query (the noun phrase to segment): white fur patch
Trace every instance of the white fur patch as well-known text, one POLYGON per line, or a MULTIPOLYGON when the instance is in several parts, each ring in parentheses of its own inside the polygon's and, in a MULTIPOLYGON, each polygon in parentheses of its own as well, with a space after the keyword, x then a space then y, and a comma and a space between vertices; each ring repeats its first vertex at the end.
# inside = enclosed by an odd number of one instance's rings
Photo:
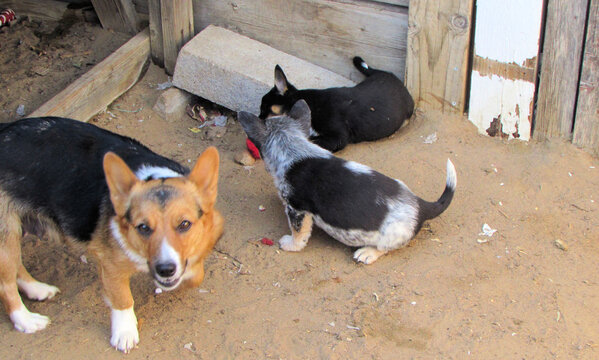
POLYGON ((123 236, 120 231, 119 227, 114 217, 110 222, 111 233, 123 251, 132 262, 136 265, 136 270, 141 271, 148 272, 149 270, 147 263, 147 259, 142 256, 138 254, 128 247, 125 241, 123 236))
POLYGON ((446 185, 448 188, 455 189, 457 185, 457 176, 455 168, 453 163, 452 163, 450 159, 448 159, 447 162, 447 174, 446 185))
POLYGON ((121 310, 111 309, 111 345, 122 352, 127 353, 139 343, 139 335, 137 327, 137 320, 132 306, 129 309, 121 310))
POLYGON ((310 128, 309 135, 313 137, 318 136, 319 134, 319 133, 315 131, 311 126, 310 128))
POLYGON ((35 313, 30 312, 23 304, 20 309, 12 312, 9 316, 14 325, 15 329, 21 332, 26 333, 33 333, 43 329, 50 323, 50 319, 48 317, 35 313))
POLYGON ((24 292, 29 299, 33 300, 42 301, 53 297, 60 291, 57 287, 46 284, 38 281, 26 282, 17 278, 17 284, 19 289, 24 292))
POLYGON ((347 169, 355 173, 367 174, 367 175, 372 173, 372 169, 365 165, 352 161, 346 161, 344 165, 347 169))
POLYGON ((307 242, 305 242, 297 244, 294 240, 293 236, 291 235, 284 235, 284 236, 280 238, 279 243, 280 248, 286 251, 297 252, 302 250, 307 244, 307 242))
POLYGON ((135 173, 136 177, 141 180, 146 180, 166 178, 180 177, 183 175, 168 168, 142 165, 135 173))

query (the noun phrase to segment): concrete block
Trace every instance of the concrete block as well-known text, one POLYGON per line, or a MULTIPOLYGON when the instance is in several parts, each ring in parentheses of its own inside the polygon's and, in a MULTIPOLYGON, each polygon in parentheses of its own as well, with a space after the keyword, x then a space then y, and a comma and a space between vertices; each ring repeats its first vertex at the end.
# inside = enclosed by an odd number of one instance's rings
POLYGON ((274 68, 277 63, 282 67, 289 81, 299 89, 310 88, 325 88, 343 86, 355 86, 354 82, 340 75, 298 58, 275 49, 265 44, 238 34, 232 31, 211 25, 198 34, 181 49, 176 63, 173 81, 174 85, 191 93, 235 111, 241 110, 258 114, 261 99, 274 85, 274 68))
POLYGON ((186 106, 190 103, 192 95, 182 90, 172 87, 162 92, 152 109, 159 114, 164 119, 169 122, 180 120, 185 114, 186 110, 186 106))

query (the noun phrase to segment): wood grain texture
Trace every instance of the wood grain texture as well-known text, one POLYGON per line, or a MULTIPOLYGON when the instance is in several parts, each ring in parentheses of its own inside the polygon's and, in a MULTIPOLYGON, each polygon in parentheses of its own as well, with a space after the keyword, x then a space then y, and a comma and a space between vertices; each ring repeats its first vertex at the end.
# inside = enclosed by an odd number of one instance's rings
POLYGON ((352 60, 353 56, 362 56, 370 66, 394 72, 400 78, 404 79, 407 32, 407 8, 399 6, 383 5, 370 1, 364 2, 360 1, 344 2, 325 0, 237 0, 233 2, 214 0, 194 0, 194 14, 197 33, 211 24, 226 28, 264 43, 277 49, 306 60, 356 81, 360 81, 364 77, 353 67, 352 60))
POLYGON ((535 139, 540 140, 553 137, 571 138, 575 111, 576 97, 583 45, 587 5, 587 0, 549 0, 547 8, 545 32, 539 87, 537 99, 537 107, 533 131, 535 139))
POLYGON ((586 40, 584 51, 581 75, 580 77, 579 92, 574 126, 573 143, 587 150, 596 156, 599 156, 599 0, 591 0, 589 11, 586 40))
POLYGON ((29 115, 30 117, 39 116, 58 116, 72 118, 82 121, 86 121, 99 112, 103 110, 112 102, 136 83, 148 61, 150 52, 149 37, 149 31, 146 29, 134 37, 101 62, 39 108, 29 115))
POLYGON ((466 98, 468 57, 470 42, 472 12, 474 0, 448 0, 444 1, 426 0, 411 0, 409 8, 409 22, 406 82, 408 89, 420 107, 438 109, 445 111, 464 112, 466 98))
POLYGON ((194 26, 193 7, 192 0, 161 0, 161 16, 164 62, 164 66, 167 73, 173 75, 178 54, 183 45, 193 37, 194 33, 194 26))
POLYGON ((101 23, 103 28, 111 29, 115 31, 129 33, 133 35, 138 32, 138 20, 134 5, 132 0, 91 0, 91 1, 101 23))
POLYGON ((152 59, 154 63, 164 68, 164 51, 162 26, 161 9, 161 0, 148 0, 147 3, 149 15, 149 28, 151 52, 152 59))

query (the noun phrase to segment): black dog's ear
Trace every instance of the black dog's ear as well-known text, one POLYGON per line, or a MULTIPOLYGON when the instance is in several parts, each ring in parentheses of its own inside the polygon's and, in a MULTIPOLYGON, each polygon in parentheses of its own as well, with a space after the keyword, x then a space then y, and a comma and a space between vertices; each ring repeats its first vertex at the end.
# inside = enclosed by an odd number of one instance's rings
POLYGON ((286 77, 281 67, 277 64, 274 72, 275 86, 280 95, 285 95, 288 89, 288 82, 286 77))
POLYGON ((299 123, 303 130, 306 135, 310 135, 311 121, 311 111, 308 105, 305 100, 298 100, 293 106, 289 112, 288 116, 294 119, 299 123))
POLYGON ((237 118, 247 135, 254 144, 260 149, 265 140, 267 135, 266 128, 264 121, 252 114, 244 111, 241 111, 237 113, 237 118))

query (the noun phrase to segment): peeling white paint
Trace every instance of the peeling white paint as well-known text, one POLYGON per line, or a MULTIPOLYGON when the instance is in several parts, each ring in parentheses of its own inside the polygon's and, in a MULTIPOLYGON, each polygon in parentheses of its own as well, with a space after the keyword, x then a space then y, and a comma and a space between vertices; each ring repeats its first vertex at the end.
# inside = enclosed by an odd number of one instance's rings
POLYGON ((496 75, 488 76, 481 76, 479 72, 473 71, 472 75, 469 120, 475 124, 481 134, 487 134, 486 130, 490 127, 492 121, 501 115, 501 122, 503 127, 502 132, 508 134, 510 139, 514 138, 515 133, 519 134, 519 139, 524 140, 529 140, 531 127, 530 118, 530 104, 534 96, 535 85, 532 83, 520 80, 513 80, 505 79, 496 75))
POLYGON ((543 0, 505 0, 501 1, 493 0, 476 0, 477 11, 476 15, 475 54, 485 58, 507 63, 515 63, 522 66, 526 60, 537 56, 539 43, 539 35, 541 24, 541 19, 543 0))
MULTIPOLYGON (((538 53, 540 34, 543 0, 506 0, 502 1, 488 0, 477 0, 476 20, 474 42, 474 54, 484 59, 488 59, 507 64, 525 65, 529 59, 534 59, 538 53)), ((498 74, 492 74, 483 76, 477 71, 473 69, 471 79, 469 115, 469 120, 475 124, 481 133, 486 134, 494 119, 500 119, 503 133, 508 134, 510 138, 529 139, 531 128, 531 105, 534 100, 535 87, 534 82, 519 80, 506 79, 498 74)), ((488 71, 502 73, 496 68, 488 71)))

